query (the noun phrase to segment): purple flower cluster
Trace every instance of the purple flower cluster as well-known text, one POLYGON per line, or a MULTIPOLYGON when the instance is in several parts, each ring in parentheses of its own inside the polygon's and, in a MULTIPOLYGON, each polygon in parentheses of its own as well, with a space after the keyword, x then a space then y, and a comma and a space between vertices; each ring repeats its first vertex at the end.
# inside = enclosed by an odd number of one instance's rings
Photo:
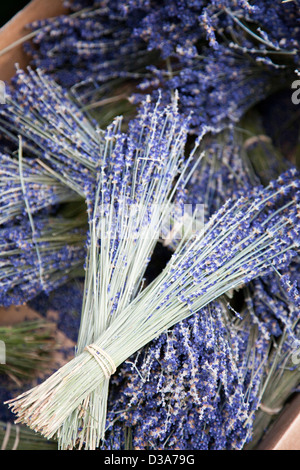
MULTIPOLYGON (((133 26, 129 18, 124 18, 120 11, 120 0, 109 1, 96 1, 76 2, 68 5, 75 13, 54 18, 37 21, 30 26, 37 32, 33 40, 33 45, 26 43, 25 50, 32 58, 32 65, 45 70, 54 76, 55 80, 63 86, 67 88, 74 86, 79 87, 83 81, 86 85, 107 83, 112 80, 123 78, 139 79, 141 70, 145 70, 147 51, 142 41, 132 36, 133 26)), ((138 16, 134 19, 138 21, 138 16)))
POLYGON ((57 216, 53 219, 47 213, 46 216, 36 215, 34 219, 34 231, 27 216, 17 224, 9 224, 0 228, 0 254, 1 274, 0 285, 1 289, 0 302, 2 306, 18 305, 22 304, 36 296, 41 292, 49 293, 72 277, 78 275, 82 269, 86 253, 85 247, 86 233, 86 226, 82 227, 82 223, 78 221, 78 227, 74 222, 57 216), (68 235, 67 240, 65 235, 66 231, 68 235))
POLYGON ((1 154, 0 159, 1 173, 0 192, 1 196, 0 201, 0 214, 1 212, 0 222, 1 226, 17 220, 20 217, 26 217, 26 206, 24 202, 24 195, 21 180, 23 177, 25 194, 27 199, 31 214, 47 209, 55 207, 60 204, 76 200, 76 194, 49 174, 45 176, 45 172, 35 159, 22 157, 22 171, 20 171, 19 163, 17 158, 9 155, 1 154))
POLYGON ((116 86, 129 78, 132 84, 136 79, 142 94, 134 93, 133 98, 136 103, 143 99, 144 90, 165 89, 167 102, 173 90, 177 89, 180 93, 182 113, 193 113, 193 126, 197 130, 207 123, 215 124, 238 121, 249 108, 278 88, 290 85, 295 70, 299 61, 299 23, 297 2, 253 2, 233 0, 216 0, 209 2, 202 0, 165 0, 161 2, 145 0, 122 2, 115 0, 108 2, 76 2, 73 8, 75 13, 36 23, 31 27, 37 31, 34 42, 38 49, 26 46, 33 58, 33 65, 46 69, 63 86, 70 87, 79 83, 89 85, 87 95, 82 91, 82 99, 87 100, 94 96, 91 88, 106 84, 105 92, 110 89, 112 80, 116 79, 116 86))
POLYGON ((180 323, 151 343, 151 345, 130 361, 126 362, 115 381, 117 397, 112 393, 111 398, 111 408, 107 424, 116 419, 118 424, 109 432, 104 448, 118 449, 123 444, 114 437, 117 429, 123 425, 132 428, 132 444, 134 449, 169 449, 184 450, 201 449, 208 450, 241 449, 250 436, 253 419, 249 418, 257 406, 257 393, 263 373, 260 366, 264 356, 256 349, 255 340, 251 337, 253 330, 247 314, 243 321, 233 322, 228 311, 222 303, 214 303, 200 311, 197 315, 180 323), (252 357, 246 349, 252 343, 252 357), (115 440, 111 446, 112 435, 115 440))
POLYGON ((38 162, 45 171, 76 193, 82 198, 87 196, 89 192, 93 190, 95 177, 95 170, 99 164, 99 138, 96 127, 88 120, 64 90, 40 71, 33 71, 29 69, 28 74, 19 69, 12 82, 12 87, 8 91, 7 104, 2 107, 0 113, 0 129, 5 139, 4 146, 8 140, 14 151, 18 146, 18 136, 22 135, 24 153, 33 157, 38 158, 38 162))
POLYGON ((81 211, 81 203, 85 204, 85 198, 94 193, 95 173, 99 158, 99 137, 96 129, 84 116, 63 90, 39 71, 26 73, 18 70, 8 94, 7 103, 0 110, 1 144, 6 153, 1 153, 0 159, 1 167, 0 201, 1 215, 0 223, 1 239, 1 305, 22 304, 36 296, 41 291, 48 293, 76 275, 81 274, 86 254, 86 243, 87 223, 86 206, 81 211), (64 210, 71 211, 71 215, 64 214, 64 210))

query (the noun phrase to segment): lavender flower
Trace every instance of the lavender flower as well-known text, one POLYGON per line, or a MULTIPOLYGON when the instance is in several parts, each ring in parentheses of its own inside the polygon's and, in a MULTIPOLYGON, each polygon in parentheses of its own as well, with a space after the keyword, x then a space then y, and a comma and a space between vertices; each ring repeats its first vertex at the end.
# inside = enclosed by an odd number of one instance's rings
POLYGON ((142 71, 145 73, 146 58, 151 56, 147 51, 145 45, 140 39, 132 37, 132 29, 134 20, 138 21, 139 15, 134 15, 129 18, 124 18, 120 11, 120 1, 110 1, 78 2, 74 4, 68 5, 75 13, 35 22, 30 27, 37 32, 33 39, 33 45, 26 43, 25 50, 32 58, 32 65, 47 71, 60 84, 66 88, 82 88, 85 84, 85 90, 92 91, 96 84, 106 84, 109 91, 113 82, 117 82, 124 78, 138 79, 142 71))
POLYGON ((15 222, 21 216, 26 216, 26 205, 24 201, 24 195, 21 180, 23 178, 26 196, 31 214, 34 214, 45 209, 53 208, 60 204, 78 200, 78 195, 61 183, 50 174, 46 174, 42 167, 38 164, 36 160, 31 158, 22 157, 22 173, 20 176, 20 165, 17 157, 1 154, 0 157, 1 173, 0 194, 0 210, 1 212, 0 225, 15 222))

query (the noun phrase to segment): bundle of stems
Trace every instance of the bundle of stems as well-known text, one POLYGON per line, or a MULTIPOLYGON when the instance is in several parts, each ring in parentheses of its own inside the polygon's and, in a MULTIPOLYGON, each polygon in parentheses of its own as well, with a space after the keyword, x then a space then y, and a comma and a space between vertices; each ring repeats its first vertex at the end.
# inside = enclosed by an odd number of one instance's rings
MULTIPOLYGON (((118 117, 108 129, 105 136, 106 143, 98 185, 95 196, 93 217, 90 221, 90 244, 88 250, 85 285, 86 289, 77 349, 78 354, 106 330, 137 294, 143 283, 143 276, 162 230, 162 225, 169 221, 172 213, 174 194, 177 198, 176 213, 181 212, 180 196, 186 183, 202 156, 195 157, 198 142, 188 159, 183 159, 189 121, 182 119, 178 112, 177 105, 178 97, 168 108, 161 108, 158 101, 154 109, 150 110, 150 101, 146 102, 136 120, 132 121, 127 136, 120 133, 121 121, 118 117), (95 315, 95 308, 101 310, 101 316, 95 315)), ((81 408, 76 417, 65 423, 66 432, 77 440, 78 427, 83 422, 90 430, 89 439, 92 449, 96 447, 99 441, 98 435, 105 426, 109 379, 91 394, 88 406, 91 411, 83 414, 81 408)), ((82 439, 79 446, 84 445, 82 439)))
MULTIPOLYGON (((105 192, 105 168, 104 164, 95 201, 95 213, 90 225, 91 239, 87 261, 87 281, 83 309, 83 319, 95 318, 93 325, 85 323, 79 343, 77 356, 40 385, 7 403, 18 416, 17 422, 22 422, 49 438, 57 436, 60 448, 70 448, 79 443, 89 450, 97 447, 105 432, 106 401, 109 377, 122 362, 163 332, 177 323, 199 311, 221 295, 273 270, 286 267, 299 249, 299 180, 294 169, 270 183, 266 188, 257 187, 246 195, 235 200, 229 200, 211 218, 203 231, 194 235, 185 243, 180 243, 164 271, 149 285, 139 293, 136 288, 141 275, 131 271, 140 266, 135 250, 128 266, 127 238, 115 246, 112 236, 116 237, 116 232, 108 229, 113 228, 111 212, 99 211, 101 197, 105 192), (111 281, 112 269, 119 280, 117 289, 111 281), (134 279, 127 288, 127 279, 131 272, 134 279), (92 327, 98 323, 99 336, 92 327), (119 302, 120 298, 128 298, 126 302, 119 302), (122 278, 124 266, 126 277, 122 278), (94 392, 97 399, 93 399, 94 392)), ((126 214, 121 210, 114 221, 122 225, 126 214)), ((129 217, 125 226, 126 234, 134 224, 134 219, 129 217)), ((135 182, 138 169, 135 164, 133 173, 135 182)), ((147 160, 138 160, 144 169, 147 160)), ((141 237, 137 236, 137 247, 141 246, 141 237)), ((149 197, 149 191, 145 191, 144 197, 149 197)), ((156 181, 151 178, 150 187, 156 181)), ((111 190, 117 189, 112 183, 111 190)))
POLYGON ((54 347, 53 326, 47 322, 38 320, 39 321, 29 321, 10 326, 0 326, 0 340, 4 342, 5 346, 6 363, 0 365, 0 374, 8 377, 19 385, 21 380, 29 380, 33 378, 36 373, 44 370, 46 364, 50 361, 52 352, 54 347))

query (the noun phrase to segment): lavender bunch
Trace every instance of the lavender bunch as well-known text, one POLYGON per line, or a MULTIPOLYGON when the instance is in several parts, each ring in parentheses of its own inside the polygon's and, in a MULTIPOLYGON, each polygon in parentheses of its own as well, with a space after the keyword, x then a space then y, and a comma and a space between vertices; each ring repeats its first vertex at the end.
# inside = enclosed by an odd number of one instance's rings
MULTIPOLYGON (((272 4, 272 20, 269 21, 270 15, 266 13, 271 5, 267 2, 243 2, 231 1, 217 2, 179 2, 172 0, 164 2, 149 2, 152 7, 134 31, 135 35, 147 41, 149 50, 159 49, 163 57, 169 61, 167 67, 150 67, 153 73, 152 80, 146 80, 139 85, 142 90, 147 87, 160 85, 167 90, 178 89, 182 97, 182 108, 184 112, 194 111, 193 123, 196 130, 205 123, 219 123, 238 122, 248 109, 281 87, 288 87, 296 77, 294 72, 299 62, 299 40, 298 7, 295 3, 284 4, 279 0, 272 4), (268 19, 263 21, 262 16, 268 19)), ((132 9, 136 8, 136 2, 129 2, 132 9)))
MULTIPOLYGON (((174 195, 180 193, 181 182, 188 179, 195 149, 188 160, 184 163, 183 153, 188 131, 188 120, 183 120, 178 112, 176 99, 167 109, 157 103, 154 109, 148 98, 135 120, 131 122, 127 135, 121 133, 119 119, 108 128, 105 137, 106 142, 98 188, 95 196, 93 218, 90 223, 90 242, 87 260, 86 293, 77 348, 78 354, 105 330, 139 292, 143 283, 143 276, 159 236, 161 223, 169 215, 169 207, 174 195), (102 310, 101 319, 95 318, 95 308, 102 310), (94 265, 103 267, 101 271, 90 267, 94 265), (98 288, 99 275, 102 283, 98 288), (91 298, 91 286, 93 286, 93 295, 91 298), (179 181, 174 181, 179 175, 179 181)), ((96 447, 105 424, 105 414, 109 383, 107 379, 105 384, 94 391, 87 401, 74 412, 61 431, 64 441, 70 442, 67 446, 77 443, 79 427, 86 431, 80 436, 79 448, 85 443, 92 448, 96 447)), ((177 197, 176 201, 179 206, 184 202, 177 197)))
POLYGON ((90 95, 94 95, 95 89, 104 84, 105 95, 117 86, 128 80, 138 80, 147 73, 145 67, 153 58, 154 54, 147 53, 145 43, 138 38, 133 37, 132 32, 134 22, 138 20, 139 14, 132 18, 125 17, 120 10, 121 1, 104 1, 82 2, 78 4, 66 2, 71 11, 69 15, 63 15, 55 18, 37 21, 30 25, 33 32, 32 44, 28 41, 24 46, 26 51, 32 58, 32 66, 46 70, 55 80, 66 88, 71 88, 80 95, 83 102, 90 101, 90 95))
POLYGON ((264 342, 264 349, 259 344, 259 335, 247 312, 243 312, 243 318, 235 318, 224 302, 214 302, 191 317, 185 320, 163 334, 144 349, 134 358, 125 362, 119 375, 112 380, 116 383, 115 393, 110 398, 110 409, 108 414, 106 439, 102 448, 119 449, 123 442, 114 442, 110 446, 111 438, 121 426, 126 426, 132 432, 132 446, 135 450, 142 449, 174 449, 178 450, 205 449, 241 449, 251 434, 253 418, 249 419, 252 411, 256 409, 258 392, 265 370, 263 366, 268 353, 268 343, 264 342))
POLYGON ((43 290, 47 293, 82 270, 86 252, 87 216, 83 212, 67 218, 58 214, 61 206, 70 203, 80 205, 94 188, 96 179, 95 175, 101 147, 101 138, 94 127, 80 111, 63 90, 39 71, 26 74, 22 70, 18 70, 9 93, 6 105, 2 107, 0 115, 0 125, 2 133, 3 147, 10 149, 10 155, 1 155, 2 173, 0 200, 1 210, 1 305, 19 304, 29 300, 43 290), (19 146, 18 157, 14 149, 19 146))
POLYGON ((141 0, 122 3, 121 8, 126 15, 141 10, 145 15, 134 30, 135 36, 143 38, 149 45, 149 49, 160 49, 164 58, 171 56, 175 53, 188 57, 196 57, 199 52, 199 40, 205 36, 211 48, 216 50, 230 38, 239 44, 239 49, 250 54, 265 56, 274 54, 276 59, 281 54, 291 55, 292 60, 297 57, 299 45, 297 15, 298 1, 285 4, 279 1, 272 2, 273 9, 269 12, 271 3, 267 0, 263 2, 254 1, 224 0, 215 0, 208 2, 204 0, 190 1, 166 0, 162 2, 141 0), (252 39, 256 46, 255 50, 248 49, 252 39))
MULTIPOLYGON (((165 331, 184 319, 191 316, 231 289, 235 289, 256 278, 272 272, 273 268, 282 269, 288 266, 297 252, 299 244, 299 180, 295 171, 290 171, 271 183, 265 188, 257 187, 246 197, 228 201, 210 220, 203 232, 195 235, 186 243, 179 246, 161 275, 134 298, 117 316, 113 314, 109 325, 98 338, 93 338, 93 344, 78 354, 74 359, 39 386, 10 402, 10 407, 18 415, 18 419, 48 437, 59 436, 61 448, 72 446, 77 440, 76 436, 70 436, 63 426, 74 412, 77 417, 80 409, 83 417, 92 392, 105 384, 115 368, 123 362, 135 352, 165 331)), ((92 447, 88 437, 91 432, 88 419, 83 419, 81 428, 77 428, 79 441, 86 442, 87 449, 92 447)), ((104 429, 99 428, 97 434, 95 444, 103 437, 104 429)), ((89 255, 93 257, 98 254, 95 246, 89 255)), ((102 403, 100 413, 105 416, 105 403, 102 403)), ((95 271, 96 278, 101 279, 101 270, 95 271)), ((88 269, 92 273, 96 267, 94 262, 88 269)), ((95 308, 91 310, 97 315, 101 308, 95 308)), ((102 296, 96 296, 93 301, 102 299, 102 296)), ((99 292, 104 293, 108 290, 100 288, 99 292)), ((103 395, 99 394, 98 403, 103 395)), ((103 275, 102 282, 107 278, 103 275)))
POLYGON ((0 115, 0 129, 5 139, 2 144, 6 145, 7 141, 16 148, 19 144, 19 135, 22 136, 24 153, 36 159, 37 164, 44 170, 44 174, 55 179, 81 198, 85 199, 90 191, 93 192, 95 181, 95 174, 99 161, 99 155, 101 151, 101 137, 96 127, 84 115, 66 92, 39 70, 33 71, 29 69, 27 74, 19 68, 13 80, 13 85, 8 91, 7 104, 2 107, 0 115))
POLYGON ((9 155, 1 154, 2 161, 0 195, 1 219, 1 305, 19 304, 29 300, 43 290, 47 293, 82 271, 86 252, 86 241, 87 223, 86 206, 81 210, 81 204, 85 204, 88 197, 93 194, 96 181, 96 173, 102 146, 100 133, 71 100, 64 90, 48 79, 42 72, 29 70, 29 75, 19 69, 8 92, 7 104, 2 107, 0 115, 0 126, 2 133, 2 148, 9 150, 9 155), (69 204, 78 206, 74 213, 67 215, 69 204), (19 151, 14 150, 19 146, 19 151))

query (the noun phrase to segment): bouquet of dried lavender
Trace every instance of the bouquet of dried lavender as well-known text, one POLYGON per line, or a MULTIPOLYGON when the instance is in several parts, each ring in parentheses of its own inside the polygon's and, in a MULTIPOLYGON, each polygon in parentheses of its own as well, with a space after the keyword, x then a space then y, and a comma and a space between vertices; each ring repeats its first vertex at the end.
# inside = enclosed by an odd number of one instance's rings
POLYGON ((106 438, 102 446, 105 450, 122 448, 124 438, 117 438, 121 433, 124 426, 131 431, 132 448, 136 450, 143 449, 210 450, 241 449, 251 434, 253 419, 252 412, 257 408, 257 397, 265 371, 269 346, 267 342, 261 343, 261 335, 246 311, 239 318, 228 305, 228 301, 224 298, 212 303, 195 314, 161 335, 124 364, 119 375, 112 380, 116 383, 114 393, 110 398, 110 405, 108 414, 106 438))
POLYGON ((40 173, 56 182, 59 187, 63 186, 66 192, 73 195, 73 200, 86 199, 89 190, 93 190, 95 183, 95 173, 99 163, 99 157, 102 145, 100 132, 94 124, 89 121, 65 91, 40 70, 34 71, 28 68, 28 75, 22 70, 18 69, 12 81, 12 85, 7 91, 7 103, 1 108, 0 117, 0 129, 2 133, 3 145, 15 151, 19 146, 20 135, 22 139, 22 147, 26 160, 23 165, 23 171, 26 171, 26 165, 31 164, 33 173, 35 164, 40 173))
POLYGON ((56 205, 70 201, 76 201, 78 196, 51 176, 45 174, 35 160, 23 159, 22 150, 20 146, 18 159, 4 155, 1 158, 3 165, 0 203, 2 207, 2 215, 0 232, 1 238, 0 259, 2 268, 0 277, 1 293, 0 299, 1 305, 8 306, 12 304, 17 305, 29 300, 43 290, 48 292, 62 283, 82 266, 85 255, 84 245, 86 238, 86 218, 78 215, 71 219, 58 215, 54 218, 50 213, 56 205))
MULTIPOLYGON (((106 405, 99 400, 106 396, 105 385, 115 368, 141 347, 173 325, 198 311, 224 293, 272 270, 274 265, 278 268, 288 265, 298 249, 299 237, 298 187, 299 181, 295 171, 290 171, 271 183, 266 188, 256 187, 247 195, 234 200, 228 200, 224 205, 209 221, 206 230, 193 236, 184 244, 180 244, 163 273, 116 314, 120 295, 109 296, 110 306, 107 315, 110 320, 98 338, 88 336, 92 343, 85 342, 75 359, 58 371, 43 384, 12 401, 10 405, 19 416, 20 420, 49 437, 57 435, 63 448, 74 445, 79 441, 85 444, 87 448, 94 448, 104 436, 103 417, 106 405), (89 409, 91 393, 102 386, 104 391, 98 397, 98 411, 94 406, 89 409), (97 424, 97 431, 90 426, 90 416, 97 424), (69 425, 73 418, 76 424, 72 430, 69 425)), ((122 260, 122 252, 113 248, 112 239, 106 237, 107 227, 111 226, 112 216, 110 212, 99 211, 108 196, 110 200, 113 193, 106 193, 105 164, 102 169, 98 188, 91 234, 91 242, 87 269, 90 279, 89 283, 94 286, 94 295, 91 303, 84 299, 89 311, 99 322, 103 316, 101 305, 111 288, 102 284, 111 277, 105 273, 108 266, 111 271, 112 265, 104 265, 98 255, 99 247, 114 258, 116 252, 122 260)), ((124 214, 121 210, 115 220, 124 221, 124 214)), ((133 165, 133 177, 136 173, 136 165, 133 165)))
MULTIPOLYGON (((277 343, 284 327, 289 331, 290 340, 282 339, 287 355, 292 355, 293 324, 297 318, 297 307, 291 303, 297 301, 297 291, 294 286, 297 263, 293 263, 293 275, 290 287, 282 282, 286 278, 276 271, 262 280, 253 281, 238 292, 229 292, 219 300, 164 333, 124 363, 118 375, 113 377, 109 400, 106 438, 101 448, 116 449, 130 448, 139 449, 241 449, 250 438, 255 444, 272 418, 264 411, 275 398, 282 404, 300 378, 295 370, 289 370, 282 374, 281 366, 274 367, 274 347, 277 343), (273 389, 270 374, 272 370, 276 373, 277 392, 273 389), (261 283, 269 293, 267 297, 256 289, 261 283), (283 301, 289 291, 289 307, 283 301), (247 299, 247 308, 243 307, 243 299, 247 299), (231 305, 240 310, 238 315, 231 305), (283 286, 275 290, 281 281, 283 286), (126 437, 130 433, 130 444, 126 437)), ((194 204, 203 204, 205 221, 233 194, 237 197, 246 191, 251 191, 255 178, 249 166, 240 132, 235 130, 204 139, 206 152, 199 166, 194 172, 188 187, 189 194, 187 200, 194 204)), ((176 248, 178 241, 175 237, 171 242, 171 246, 176 248)))

